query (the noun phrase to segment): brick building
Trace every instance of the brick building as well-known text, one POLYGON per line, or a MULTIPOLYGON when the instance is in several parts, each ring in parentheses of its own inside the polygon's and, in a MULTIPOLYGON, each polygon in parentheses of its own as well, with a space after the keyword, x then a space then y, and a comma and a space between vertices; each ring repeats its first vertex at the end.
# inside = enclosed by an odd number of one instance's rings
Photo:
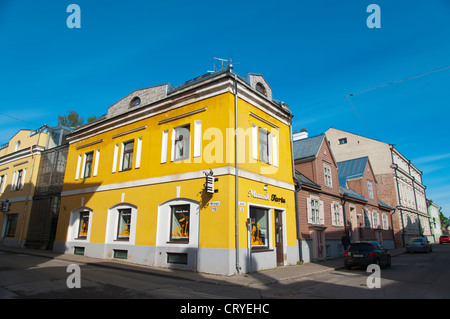
POLYGON ((294 134, 293 141, 293 152, 295 169, 296 191, 297 229, 301 260, 305 262, 337 257, 342 255, 345 250, 342 240, 343 236, 348 236, 351 241, 366 240, 375 240, 390 248, 394 247, 390 214, 392 208, 380 201, 377 196, 377 184, 367 157, 363 160, 356 159, 348 163, 340 163, 336 161, 327 139, 324 134, 308 138, 306 132, 294 134), (370 185, 370 190, 365 185, 370 185))
POLYGON ((378 242, 388 249, 395 247, 393 232, 391 221, 391 215, 393 208, 381 201, 377 193, 377 188, 378 184, 368 157, 363 157, 340 162, 338 162, 338 171, 339 181, 344 199, 344 208, 346 213, 347 219, 348 234, 352 241, 370 241, 374 240, 378 242))
POLYGON ((431 232, 429 219, 427 211, 425 187, 422 182, 422 172, 411 163, 394 145, 330 127, 325 133, 335 156, 338 161, 342 161, 367 156, 370 160, 377 182, 377 193, 379 198, 389 206, 395 208, 392 218, 395 236, 395 241, 397 246, 403 246, 411 237, 426 236, 431 240, 431 232))

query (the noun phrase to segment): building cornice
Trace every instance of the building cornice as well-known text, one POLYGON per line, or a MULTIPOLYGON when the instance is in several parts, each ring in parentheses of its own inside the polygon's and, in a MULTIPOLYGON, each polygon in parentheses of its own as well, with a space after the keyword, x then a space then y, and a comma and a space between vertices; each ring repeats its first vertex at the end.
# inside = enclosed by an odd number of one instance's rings
MULTIPOLYGON (((112 130, 120 128, 148 118, 154 117, 193 103, 226 93, 230 93, 234 94, 234 75, 229 72, 225 72, 216 76, 173 92, 164 98, 137 109, 131 109, 129 111, 110 118, 106 118, 91 124, 86 125, 78 129, 72 134, 66 137, 70 144, 78 142, 112 130)), ((238 97, 270 115, 277 120, 287 125, 290 125, 291 115, 289 111, 261 96, 257 93, 243 80, 237 77, 238 85, 238 97)))
POLYGON ((5 165, 18 160, 24 159, 29 157, 30 156, 39 155, 46 149, 42 146, 36 145, 34 145, 29 148, 26 148, 6 155, 1 157, 0 160, 0 166, 5 165))

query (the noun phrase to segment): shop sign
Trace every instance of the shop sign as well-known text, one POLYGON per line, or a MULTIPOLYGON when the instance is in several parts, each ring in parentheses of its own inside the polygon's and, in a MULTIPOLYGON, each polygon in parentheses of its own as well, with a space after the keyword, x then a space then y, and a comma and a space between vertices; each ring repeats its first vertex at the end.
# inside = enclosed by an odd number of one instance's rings
POLYGON ((260 194, 255 191, 256 190, 249 189, 248 196, 249 197, 251 197, 265 200, 269 201, 269 200, 274 202, 281 203, 285 203, 286 201, 283 197, 279 197, 275 194, 272 194, 270 197, 267 191, 265 194, 260 194))
POLYGON ((272 194, 271 199, 273 201, 281 203, 285 203, 286 202, 284 198, 282 197, 277 197, 277 195, 276 194, 272 194))
POLYGON ((257 198, 259 199, 270 200, 270 198, 268 192, 265 193, 267 194, 263 194, 255 193, 257 192, 251 189, 249 189, 248 196, 249 197, 257 198))

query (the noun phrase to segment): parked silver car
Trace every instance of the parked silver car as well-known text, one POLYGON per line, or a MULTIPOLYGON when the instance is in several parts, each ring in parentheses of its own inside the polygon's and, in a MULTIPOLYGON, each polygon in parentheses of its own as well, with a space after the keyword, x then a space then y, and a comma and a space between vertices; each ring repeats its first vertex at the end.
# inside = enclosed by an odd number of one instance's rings
POLYGON ((415 252, 431 252, 432 250, 432 246, 428 240, 425 238, 422 237, 418 238, 414 238, 410 239, 406 245, 406 250, 408 253, 415 252))

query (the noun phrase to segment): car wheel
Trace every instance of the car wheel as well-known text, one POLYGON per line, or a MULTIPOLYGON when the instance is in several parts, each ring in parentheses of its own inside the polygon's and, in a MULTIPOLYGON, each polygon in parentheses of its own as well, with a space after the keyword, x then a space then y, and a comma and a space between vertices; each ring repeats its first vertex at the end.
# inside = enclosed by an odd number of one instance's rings
POLYGON ((389 255, 388 259, 388 263, 387 261, 386 267, 391 267, 391 257, 389 255))

